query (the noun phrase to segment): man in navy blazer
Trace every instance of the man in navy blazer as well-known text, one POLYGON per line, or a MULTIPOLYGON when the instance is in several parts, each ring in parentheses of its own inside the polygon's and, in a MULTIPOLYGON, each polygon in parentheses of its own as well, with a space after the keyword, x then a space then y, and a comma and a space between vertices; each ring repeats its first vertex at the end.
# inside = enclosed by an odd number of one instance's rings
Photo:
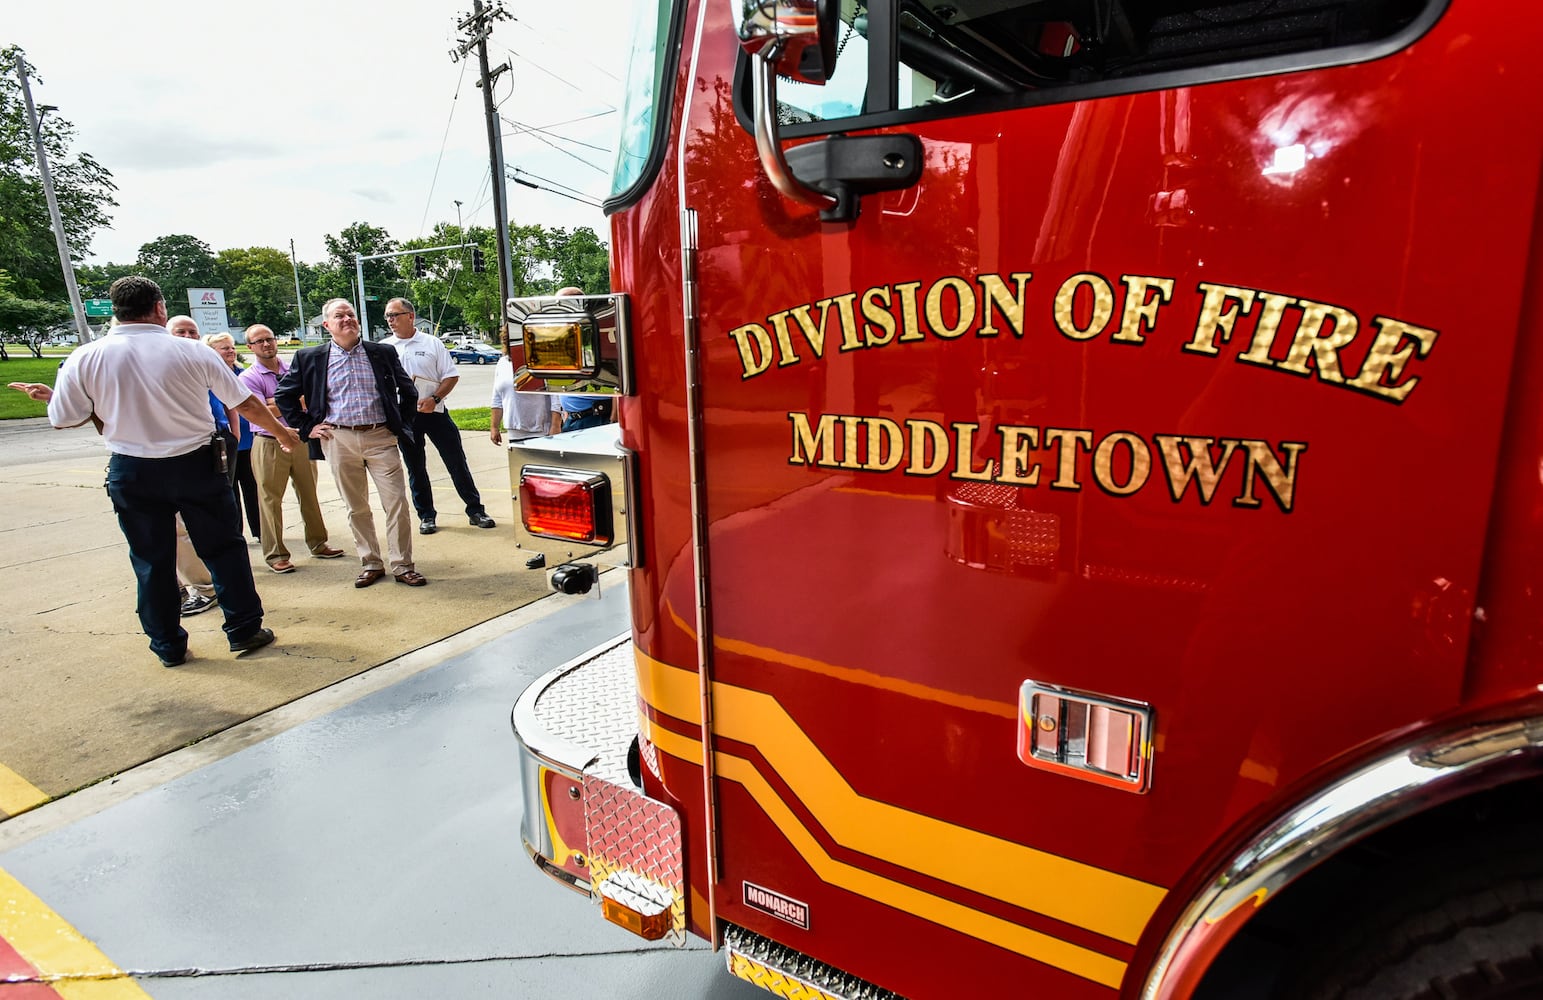
POLYGON ((286 422, 308 441, 312 456, 327 461, 349 513, 349 520, 362 568, 354 586, 367 587, 383 578, 386 572, 369 503, 369 481, 373 481, 387 520, 387 552, 390 570, 397 582, 410 586, 424 586, 428 581, 415 569, 405 475, 396 438, 412 435, 411 425, 403 421, 403 414, 415 412, 417 393, 392 347, 363 340, 354 307, 345 299, 331 299, 323 306, 323 324, 331 336, 329 343, 296 351, 291 368, 275 389, 274 401, 286 422))

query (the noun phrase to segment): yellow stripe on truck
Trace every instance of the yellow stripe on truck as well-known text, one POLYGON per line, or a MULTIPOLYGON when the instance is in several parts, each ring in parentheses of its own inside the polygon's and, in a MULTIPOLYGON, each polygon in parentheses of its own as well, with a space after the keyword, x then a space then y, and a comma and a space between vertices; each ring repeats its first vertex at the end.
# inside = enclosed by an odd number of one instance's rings
MULTIPOLYGON (((717 776, 743 786, 822 881, 864 897, 1111 988, 1118 988, 1127 968, 1124 962, 870 872, 831 857, 749 761, 720 751, 714 756, 717 776)), ((700 762, 700 743, 650 723, 645 729, 650 740, 661 751, 693 764, 700 762)))
MULTIPOLYGON (((802 804, 837 843, 847 848, 1133 945, 1166 893, 1161 887, 859 795, 773 697, 745 688, 715 682, 713 688, 714 734, 754 746, 802 804)), ((656 710, 700 727, 698 675, 637 653, 640 694, 656 710)), ((700 741, 696 753, 684 758, 700 764, 700 741)), ((776 799, 769 785, 764 794, 776 799)))

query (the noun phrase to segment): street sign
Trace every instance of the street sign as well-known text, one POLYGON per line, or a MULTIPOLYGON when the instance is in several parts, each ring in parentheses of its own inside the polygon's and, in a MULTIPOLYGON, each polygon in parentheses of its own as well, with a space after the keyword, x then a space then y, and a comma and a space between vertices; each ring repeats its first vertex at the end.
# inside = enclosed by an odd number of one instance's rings
POLYGON ((84 303, 85 313, 88 318, 105 318, 112 316, 112 304, 110 299, 86 299, 84 303))

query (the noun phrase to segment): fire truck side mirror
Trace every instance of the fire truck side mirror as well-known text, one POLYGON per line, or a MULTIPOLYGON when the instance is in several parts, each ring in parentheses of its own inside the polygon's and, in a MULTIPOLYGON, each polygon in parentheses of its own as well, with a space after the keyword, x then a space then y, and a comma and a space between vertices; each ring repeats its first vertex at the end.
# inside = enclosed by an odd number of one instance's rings
POLYGON ((793 175, 780 145, 776 115, 776 78, 780 74, 811 83, 823 84, 834 70, 838 0, 732 0, 739 5, 738 37, 752 64, 753 112, 758 158, 769 181, 781 194, 793 201, 828 212, 839 207, 839 199, 808 184, 793 175))
POLYGON ((777 74, 812 84, 824 84, 835 69, 839 0, 733 0, 739 5, 738 34, 742 47, 752 56, 763 55, 772 65, 777 74))

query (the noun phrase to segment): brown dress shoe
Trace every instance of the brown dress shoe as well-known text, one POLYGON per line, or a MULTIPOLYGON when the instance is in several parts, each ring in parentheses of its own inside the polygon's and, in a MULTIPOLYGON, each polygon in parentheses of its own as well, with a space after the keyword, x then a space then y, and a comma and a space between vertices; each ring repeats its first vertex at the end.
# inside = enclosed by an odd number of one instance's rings
POLYGON ((419 573, 413 570, 409 570, 395 575, 396 582, 410 586, 417 587, 425 586, 428 582, 426 578, 419 573))
POLYGON ((344 550, 328 546, 325 544, 311 553, 314 557, 322 559, 332 559, 341 557, 345 554, 344 550))
POLYGON ((356 588, 362 588, 367 587, 380 580, 385 576, 385 569, 375 568, 373 569, 366 569, 361 572, 356 579, 354 584, 356 588))

